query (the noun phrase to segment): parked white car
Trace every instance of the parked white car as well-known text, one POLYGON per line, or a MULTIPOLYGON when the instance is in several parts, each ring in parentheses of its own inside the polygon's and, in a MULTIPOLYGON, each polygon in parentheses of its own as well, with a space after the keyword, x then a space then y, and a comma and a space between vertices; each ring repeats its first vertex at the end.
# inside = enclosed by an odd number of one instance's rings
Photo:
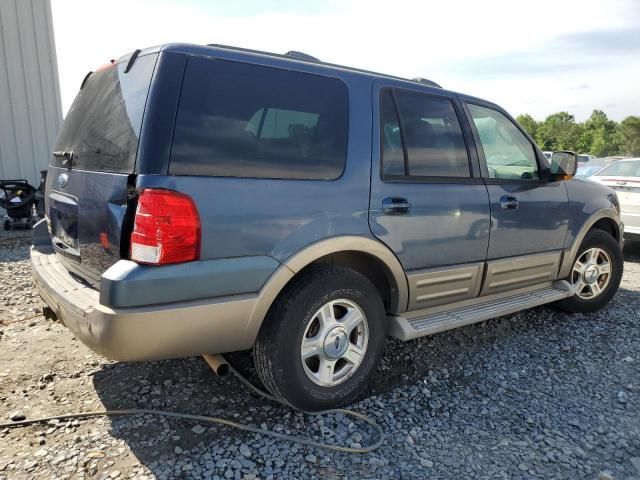
POLYGON ((579 166, 582 164, 587 164, 585 163, 591 162, 597 159, 597 157, 591 155, 585 154, 578 154, 578 162, 579 166))
POLYGON ((621 217, 624 224, 624 238, 628 240, 640 241, 640 158, 633 158, 618 161, 604 168, 593 175, 589 179, 606 185, 614 189, 617 193, 621 209, 621 217))

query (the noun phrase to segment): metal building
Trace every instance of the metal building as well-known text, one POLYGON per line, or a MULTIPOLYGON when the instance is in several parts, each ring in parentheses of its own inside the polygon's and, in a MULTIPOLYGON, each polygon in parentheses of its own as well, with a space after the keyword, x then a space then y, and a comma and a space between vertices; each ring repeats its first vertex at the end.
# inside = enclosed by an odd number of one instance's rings
POLYGON ((50 0, 0 0, 0 179, 26 178, 33 185, 39 185, 40 172, 48 165, 51 153, 62 122, 62 111, 50 0))

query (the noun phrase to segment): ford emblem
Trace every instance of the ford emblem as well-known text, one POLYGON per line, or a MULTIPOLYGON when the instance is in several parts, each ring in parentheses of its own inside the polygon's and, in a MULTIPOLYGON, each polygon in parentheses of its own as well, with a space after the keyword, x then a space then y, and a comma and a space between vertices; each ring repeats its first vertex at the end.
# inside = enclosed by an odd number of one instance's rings
POLYGON ((58 184, 60 188, 65 188, 68 183, 69 178, 67 173, 61 173, 58 177, 58 184))

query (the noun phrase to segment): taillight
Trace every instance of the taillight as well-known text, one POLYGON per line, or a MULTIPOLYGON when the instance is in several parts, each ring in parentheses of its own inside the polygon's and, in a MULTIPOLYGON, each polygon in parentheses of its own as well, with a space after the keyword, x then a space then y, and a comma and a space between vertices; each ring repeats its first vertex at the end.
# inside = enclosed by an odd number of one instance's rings
POLYGON ((199 258, 201 233, 199 216, 195 204, 189 196, 169 190, 145 189, 140 195, 136 212, 133 232, 131 238, 131 259, 140 263, 160 265, 192 261, 199 258))

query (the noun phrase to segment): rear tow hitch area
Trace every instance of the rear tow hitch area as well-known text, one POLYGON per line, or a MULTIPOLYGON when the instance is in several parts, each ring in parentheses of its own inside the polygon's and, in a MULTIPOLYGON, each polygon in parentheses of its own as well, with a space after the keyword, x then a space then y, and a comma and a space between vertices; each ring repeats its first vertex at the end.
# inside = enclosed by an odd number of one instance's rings
POLYGON ((42 308, 43 316, 48 320, 54 321, 58 321, 58 318, 55 312, 49 306, 45 305, 42 308))

